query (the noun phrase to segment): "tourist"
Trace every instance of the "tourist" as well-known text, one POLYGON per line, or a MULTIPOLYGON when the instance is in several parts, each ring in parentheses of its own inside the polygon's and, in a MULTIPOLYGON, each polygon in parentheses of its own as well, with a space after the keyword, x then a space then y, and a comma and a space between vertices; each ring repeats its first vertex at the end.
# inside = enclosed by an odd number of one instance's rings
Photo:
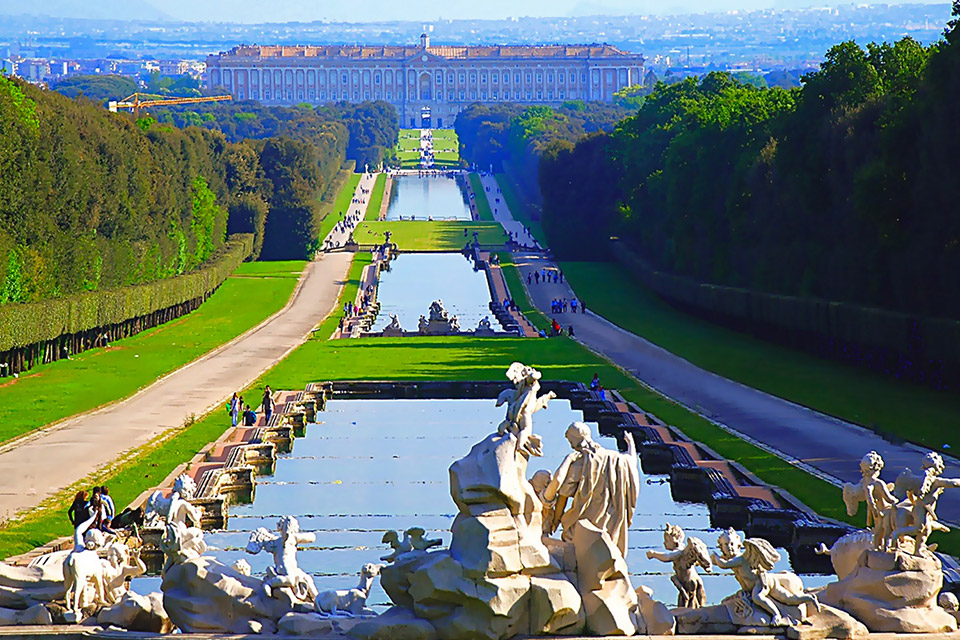
POLYGON ((263 394, 262 409, 265 416, 265 424, 268 424, 272 416, 274 406, 270 386, 267 385, 263 394))
POLYGON ((598 373, 594 373, 592 381, 590 382, 589 389, 593 391, 597 391, 599 389, 600 385, 599 377, 598 373))
POLYGON ((243 422, 244 426, 255 426, 257 418, 256 414, 253 410, 249 405, 245 405, 245 409, 243 415, 243 422))
POLYGON ((531 285, 531 281, 532 277, 528 272, 527 281, 528 286, 531 285))
POLYGON ((584 301, 580 301, 581 314, 585 314, 586 312, 586 305, 584 301))
POLYGON ((68 517, 74 529, 80 524, 88 520, 90 516, 86 491, 81 490, 76 493, 75 498, 68 511, 68 517))
POLYGON ((230 400, 229 407, 229 411, 231 418, 232 426, 237 426, 238 419, 239 403, 238 393, 234 392, 230 400))
POLYGON ((116 516, 115 504, 112 498, 109 494, 108 486, 101 486, 100 491, 101 499, 104 506, 104 511, 105 521, 111 520, 116 516))
POLYGON ((568 334, 570 337, 574 337, 575 336, 574 329, 573 325, 569 325, 568 330, 568 334))
POLYGON ((91 527, 97 529, 99 528, 103 521, 103 504, 101 498, 99 487, 94 487, 88 504, 88 518, 92 518, 93 520, 91 527))
POLYGON ((534 272, 534 277, 536 284, 539 284, 540 279, 540 275, 539 271, 535 271, 537 272, 534 272))
POLYGON ((598 390, 600 397, 601 402, 606 400, 605 391, 603 387, 599 386, 598 390))
POLYGON ((571 312, 576 314, 577 310, 577 299, 573 298, 570 302, 571 312))

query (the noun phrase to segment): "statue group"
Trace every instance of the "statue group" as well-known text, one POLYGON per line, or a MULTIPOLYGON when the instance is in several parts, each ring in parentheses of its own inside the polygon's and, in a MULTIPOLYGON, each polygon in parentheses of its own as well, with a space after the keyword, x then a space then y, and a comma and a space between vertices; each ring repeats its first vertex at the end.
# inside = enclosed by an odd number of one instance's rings
POLYGON ((180 476, 169 494, 157 492, 147 501, 147 521, 164 529, 160 545, 165 556, 160 593, 142 597, 127 591, 127 579, 145 571, 133 541, 104 540, 98 531, 78 531, 74 550, 46 556, 24 571, 3 565, 1 595, 22 605, 12 614, 0 608, 0 624, 52 623, 50 611, 39 603, 66 601, 69 622, 94 614, 99 622, 133 630, 194 633, 341 635, 347 633, 361 640, 385 640, 389 638, 505 640, 518 635, 586 635, 782 633, 791 628, 802 637, 851 637, 873 632, 940 632, 957 630, 957 599, 940 593, 944 573, 928 536, 947 529, 936 517, 937 500, 944 490, 960 486, 960 480, 943 478, 944 464, 938 453, 927 454, 919 475, 905 469, 893 484, 882 480, 883 459, 872 451, 860 462, 861 481, 843 487, 843 499, 851 516, 865 503, 867 531, 852 532, 827 549, 839 580, 810 592, 796 574, 776 570, 782 554, 766 540, 727 530, 718 535, 716 551, 675 524, 664 523, 662 550, 647 550, 646 558, 671 564, 677 596, 674 609, 654 599, 651 589, 633 585, 626 563, 630 532, 641 486, 636 445, 628 431, 623 438, 624 451, 606 449, 594 440, 589 425, 574 421, 563 433, 570 450, 555 469, 529 469, 549 445, 534 429, 535 414, 548 408, 555 394, 542 391, 540 371, 514 362, 505 374, 511 384, 496 400, 506 411, 499 426, 449 467, 450 493, 457 508, 448 548, 420 527, 383 533, 391 552, 361 568, 356 588, 320 590, 297 560, 298 547, 317 541, 293 516, 280 517, 274 530, 259 527, 249 535, 246 552, 271 557, 263 576, 255 576, 243 558, 229 565, 209 555, 199 523, 203 512, 190 502, 196 488, 189 476, 180 476), (711 606, 700 572, 730 571, 740 588, 711 606), (365 605, 377 578, 394 606, 378 616, 365 605))

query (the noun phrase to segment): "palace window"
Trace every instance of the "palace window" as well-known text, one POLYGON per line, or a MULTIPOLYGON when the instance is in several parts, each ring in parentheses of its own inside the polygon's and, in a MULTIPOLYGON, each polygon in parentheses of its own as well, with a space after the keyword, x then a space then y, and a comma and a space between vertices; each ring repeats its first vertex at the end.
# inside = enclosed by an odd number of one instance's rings
POLYGON ((586 73, 581 73, 581 82, 585 83, 587 80, 586 73))
POLYGON ((538 91, 537 94, 537 99, 542 101, 543 97, 542 91, 538 91))
POLYGON ((565 74, 561 72, 561 73, 558 74, 558 78, 559 84, 564 84, 565 74))
POLYGON ((463 101, 465 98, 465 93, 464 91, 460 91, 459 94, 459 100, 463 101))
POLYGON ((553 74, 552 73, 548 73, 547 77, 547 81, 548 83, 552 83, 554 80, 553 74))
POLYGON ((270 93, 269 91, 265 91, 264 94, 264 98, 265 100, 269 100, 270 98, 270 93))
POLYGON ((472 100, 476 100, 476 91, 471 91, 470 95, 470 99, 472 100))
POLYGON ((459 83, 463 84, 465 81, 465 75, 464 73, 460 73, 459 76, 459 83))
POLYGON ((552 101, 554 97, 554 92, 552 91, 548 91, 548 99, 552 101))
POLYGON ((525 81, 528 83, 530 83, 532 78, 532 76, 530 73, 526 73, 525 76, 525 81))
POLYGON ((320 90, 319 95, 320 100, 325 100, 326 98, 326 93, 325 91, 321 91, 320 90))
POLYGON ((448 83, 452 84, 454 83, 454 79, 455 77, 453 72, 449 72, 448 75, 448 83))
POLYGON ((493 100, 497 100, 498 98, 498 93, 497 91, 493 91, 492 94, 492 98, 493 100))
POLYGON ((381 99, 381 93, 378 89, 375 93, 375 97, 377 100, 381 99))
POLYGON ((481 74, 481 81, 482 83, 486 83, 487 81, 487 75, 485 72, 481 74))
POLYGON ((386 98, 387 100, 391 100, 392 98, 392 93, 391 91, 387 91, 386 94, 386 98))
POLYGON ((504 73, 503 78, 504 85, 505 84, 509 84, 510 80, 510 74, 508 73, 504 73))
POLYGON ((349 99, 349 95, 347 91, 343 91, 342 96, 342 100, 346 101, 349 99))
POLYGON ((353 93, 353 98, 355 101, 359 100, 359 92, 355 91, 353 93))
POLYGON ((453 91, 449 91, 448 94, 448 101, 451 101, 451 103, 454 99, 454 93, 453 91))
POLYGON ((435 78, 436 84, 442 84, 443 76, 442 72, 438 71, 437 73, 436 71, 435 78))
POLYGON ((485 91, 481 92, 481 99, 485 101, 486 99, 487 101, 487 93, 488 92, 485 91))
POLYGON ((543 79, 543 74, 541 73, 537 73, 536 79, 537 77, 537 83, 542 83, 543 79))
POLYGON ((528 102, 531 98, 531 94, 530 92, 526 92, 526 99, 528 102))
POLYGON ((238 90, 238 99, 244 99, 244 92, 241 88, 241 90, 238 90))
POLYGON ((315 92, 312 90, 310 90, 308 94, 308 98, 311 100, 314 100, 315 98, 315 92))
POLYGON ((377 72, 374 77, 374 81, 376 85, 380 85, 381 83, 381 73, 377 72))
POLYGON ((343 75, 342 73, 341 82, 343 84, 347 84, 348 82, 348 76, 345 72, 343 75))
POLYGON ((515 83, 519 84, 521 81, 521 75, 519 72, 515 74, 515 83))
POLYGON ((499 74, 497 73, 493 73, 492 76, 492 83, 494 84, 498 84, 499 80, 499 74))
POLYGON ((471 73, 470 76, 470 82, 472 83, 476 83, 477 79, 477 74, 475 73, 471 73))
POLYGON ((252 90, 251 93, 251 98, 254 99, 258 99, 258 91, 256 90, 252 90))
POLYGON ((563 100, 565 96, 565 92, 562 90, 560 90, 559 93, 559 99, 563 100))
POLYGON ((364 94, 364 99, 366 100, 370 100, 370 97, 371 95, 369 91, 365 91, 364 94))

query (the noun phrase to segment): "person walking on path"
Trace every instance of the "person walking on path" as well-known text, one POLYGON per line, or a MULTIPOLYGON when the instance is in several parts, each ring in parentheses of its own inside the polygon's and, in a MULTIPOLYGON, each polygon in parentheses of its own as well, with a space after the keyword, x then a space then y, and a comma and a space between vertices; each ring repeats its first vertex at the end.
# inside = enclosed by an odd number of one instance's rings
POLYGON ((269 385, 266 385, 261 406, 265 416, 265 424, 268 424, 272 416, 274 407, 271 390, 269 385))

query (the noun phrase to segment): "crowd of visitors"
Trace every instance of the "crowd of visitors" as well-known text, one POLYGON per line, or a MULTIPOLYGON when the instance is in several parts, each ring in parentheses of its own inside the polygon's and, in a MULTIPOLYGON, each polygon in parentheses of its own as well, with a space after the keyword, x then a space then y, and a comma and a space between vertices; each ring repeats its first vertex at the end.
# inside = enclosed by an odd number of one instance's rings
MULTIPOLYGON (((339 211, 338 215, 340 219, 334 226, 330 234, 324 241, 322 248, 325 251, 341 247, 349 242, 356 227, 362 220, 362 211, 361 206, 367 204, 371 190, 360 186, 359 188, 360 196, 354 195, 351 202, 351 206, 347 212, 339 211), (330 237, 336 233, 348 236, 344 243, 339 240, 334 240, 330 237)), ((363 179, 370 177, 365 173, 363 179)))
POLYGON ((106 486, 94 486, 89 495, 85 490, 78 491, 68 511, 68 518, 74 529, 86 522, 90 522, 86 529, 98 529, 107 533, 115 534, 114 525, 114 520, 116 516, 116 509, 115 504, 106 486))

